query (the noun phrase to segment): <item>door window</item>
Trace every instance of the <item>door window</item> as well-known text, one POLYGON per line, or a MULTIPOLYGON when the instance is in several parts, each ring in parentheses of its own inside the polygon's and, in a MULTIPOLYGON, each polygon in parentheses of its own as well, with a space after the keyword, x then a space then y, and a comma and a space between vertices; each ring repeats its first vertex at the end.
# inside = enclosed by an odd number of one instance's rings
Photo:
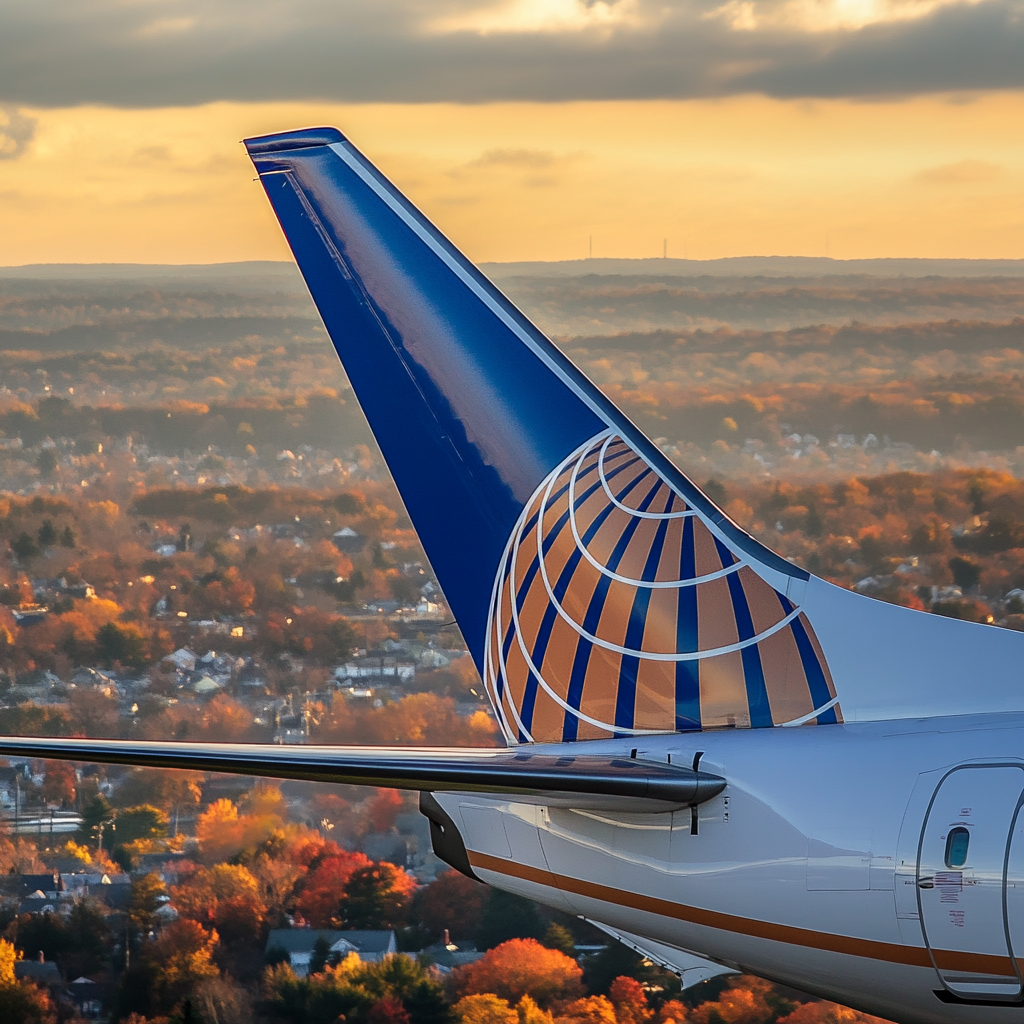
POLYGON ((961 869, 966 865, 970 839, 970 832, 965 827, 958 827, 950 830, 947 837, 944 860, 947 868, 955 870, 961 869))

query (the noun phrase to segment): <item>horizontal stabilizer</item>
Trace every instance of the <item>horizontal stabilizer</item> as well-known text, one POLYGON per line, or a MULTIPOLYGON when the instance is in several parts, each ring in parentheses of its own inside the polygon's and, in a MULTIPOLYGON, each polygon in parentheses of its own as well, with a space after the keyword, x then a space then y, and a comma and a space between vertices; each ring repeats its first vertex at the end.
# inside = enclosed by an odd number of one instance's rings
POLYGON ((685 767, 630 758, 473 748, 432 748, 304 746, 234 743, 205 743, 0 737, 0 755, 133 765, 156 768, 175 768, 343 784, 358 784, 433 792, 449 791, 504 794, 535 798, 533 802, 599 809, 663 810, 700 804, 721 792, 726 783, 720 777, 685 767))

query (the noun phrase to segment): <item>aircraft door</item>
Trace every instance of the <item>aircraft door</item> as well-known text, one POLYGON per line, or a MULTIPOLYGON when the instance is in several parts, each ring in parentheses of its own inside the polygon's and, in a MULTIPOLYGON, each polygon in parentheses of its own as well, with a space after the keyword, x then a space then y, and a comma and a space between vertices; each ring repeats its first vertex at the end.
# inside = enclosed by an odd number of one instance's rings
POLYGON ((1011 832, 1006 874, 1006 922, 1010 944, 1019 973, 1024 969, 1024 808, 1021 800, 1018 804, 1011 832))
POLYGON ((1024 785, 1024 769, 1010 766, 964 766, 945 775, 934 795, 922 829, 917 868, 917 893, 924 940, 942 985, 953 994, 972 1001, 1003 1002, 1021 997, 1021 977, 1011 953, 1005 915, 1005 875, 1011 831, 1024 785))

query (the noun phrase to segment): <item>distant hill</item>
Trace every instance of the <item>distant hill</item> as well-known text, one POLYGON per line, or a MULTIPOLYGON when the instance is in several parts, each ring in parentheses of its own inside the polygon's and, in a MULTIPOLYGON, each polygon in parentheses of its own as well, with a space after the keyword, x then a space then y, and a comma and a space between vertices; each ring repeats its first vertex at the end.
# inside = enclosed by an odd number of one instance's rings
POLYGON ((670 277, 791 277, 804 278, 843 275, 866 275, 882 277, 1024 277, 1024 260, 948 259, 880 259, 838 260, 825 257, 750 256, 707 260, 667 259, 629 259, 599 258, 551 262, 535 261, 479 264, 483 272, 497 279, 518 276, 549 278, 578 277, 588 275, 670 277))
MULTIPOLYGON (((746 256, 711 260, 602 258, 559 261, 488 262, 480 264, 481 271, 497 279, 519 276, 549 278, 579 277, 588 275, 672 277, 815 277, 845 275, 866 275, 882 277, 1024 277, 1024 259, 877 259, 841 260, 824 257, 781 256, 746 256)), ((167 282, 176 284, 229 282, 237 288, 272 283, 276 288, 302 287, 295 264, 284 261, 250 261, 228 263, 172 265, 158 264, 33 264, 0 268, 0 280, 167 282)))

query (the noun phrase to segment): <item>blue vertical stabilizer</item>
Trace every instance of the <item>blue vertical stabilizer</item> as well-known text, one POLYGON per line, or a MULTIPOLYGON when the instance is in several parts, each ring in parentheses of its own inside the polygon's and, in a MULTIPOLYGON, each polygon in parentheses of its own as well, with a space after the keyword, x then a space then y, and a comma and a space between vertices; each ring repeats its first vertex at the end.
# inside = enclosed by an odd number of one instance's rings
POLYGON ((736 725, 769 725, 796 707, 805 713, 834 695, 788 590, 808 576, 740 531, 548 340, 335 129, 313 129, 247 140, 246 146, 446 595, 498 710, 509 739, 562 738, 700 728, 709 717, 736 725), (784 666, 785 683, 773 685, 757 645, 776 636, 768 661, 784 666), (735 694, 701 711, 724 671, 735 694), (777 696, 797 688, 800 701, 777 696))

